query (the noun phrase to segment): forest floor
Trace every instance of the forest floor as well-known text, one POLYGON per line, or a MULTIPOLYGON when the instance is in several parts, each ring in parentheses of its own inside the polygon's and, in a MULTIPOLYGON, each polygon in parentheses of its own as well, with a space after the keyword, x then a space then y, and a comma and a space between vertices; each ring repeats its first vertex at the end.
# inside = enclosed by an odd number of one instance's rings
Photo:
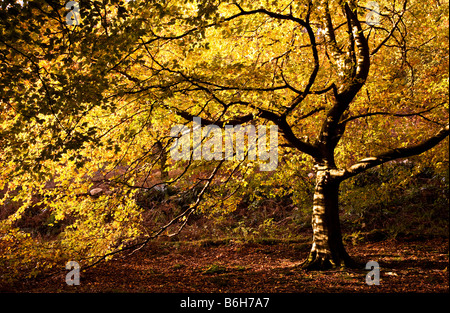
POLYGON ((308 272, 300 268, 301 263, 307 257, 310 246, 308 240, 302 241, 263 240, 246 242, 235 240, 209 240, 185 242, 173 242, 161 241, 152 243, 131 255, 125 255, 81 272, 80 286, 68 286, 65 282, 66 271, 50 277, 17 283, 13 286, 0 288, 4 292, 100 292, 201 293, 347 293, 351 292, 368 293, 392 293, 403 292, 436 293, 449 292, 449 275, 448 271, 449 255, 448 238, 403 238, 373 242, 366 242, 355 244, 347 243, 347 250, 355 259, 365 263, 372 259, 380 264, 380 284, 368 286, 365 281, 368 270, 334 270, 319 272, 308 272))

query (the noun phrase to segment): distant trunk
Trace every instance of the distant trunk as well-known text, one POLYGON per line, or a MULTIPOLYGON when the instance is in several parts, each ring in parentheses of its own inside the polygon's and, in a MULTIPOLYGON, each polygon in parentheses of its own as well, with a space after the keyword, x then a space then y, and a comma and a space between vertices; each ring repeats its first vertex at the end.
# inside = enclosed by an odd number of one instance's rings
POLYGON ((160 155, 159 156, 160 159, 161 181, 167 181, 168 179, 169 174, 167 168, 167 154, 165 150, 164 149, 163 144, 159 141, 157 141, 156 146, 157 151, 160 155))
POLYGON ((304 262, 303 267, 309 270, 321 270, 339 267, 355 267, 357 264, 350 257, 347 253, 343 245, 340 225, 338 200, 339 192, 339 186, 340 182, 332 178, 329 171, 325 170, 317 171, 316 183, 313 202, 312 226, 313 228, 313 244, 308 259, 304 262))
POLYGON ((169 176, 168 170, 167 167, 167 155, 165 151, 162 151, 161 154, 160 166, 161 170, 161 180, 163 181, 167 181, 169 176))

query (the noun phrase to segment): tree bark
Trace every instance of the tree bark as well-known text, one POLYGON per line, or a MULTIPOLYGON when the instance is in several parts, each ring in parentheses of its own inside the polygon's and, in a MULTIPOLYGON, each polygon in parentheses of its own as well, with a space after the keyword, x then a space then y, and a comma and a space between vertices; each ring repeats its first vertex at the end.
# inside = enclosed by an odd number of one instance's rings
POLYGON ((160 177, 162 182, 167 181, 169 173, 168 174, 167 165, 167 154, 165 150, 164 149, 163 144, 159 141, 157 141, 156 144, 157 153, 159 153, 160 163, 161 176, 160 177))
POLYGON ((303 263, 302 267, 308 270, 323 270, 340 267, 355 267, 359 265, 349 257, 343 244, 339 216, 339 190, 340 180, 333 177, 329 170, 318 170, 317 174, 313 205, 312 223, 313 233, 313 241, 311 250, 307 260, 303 263))

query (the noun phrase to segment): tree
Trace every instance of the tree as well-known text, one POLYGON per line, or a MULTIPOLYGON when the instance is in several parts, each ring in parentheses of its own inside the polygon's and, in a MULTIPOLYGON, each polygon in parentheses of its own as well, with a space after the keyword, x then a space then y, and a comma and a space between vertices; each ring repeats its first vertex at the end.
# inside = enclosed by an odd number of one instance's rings
MULTIPOLYGON (((339 186, 344 181, 380 164, 423 153, 435 147, 448 137, 448 46, 446 39, 448 27, 448 7, 438 2, 424 12, 419 1, 378 2, 380 12, 376 12, 357 1, 280 1, 113 1, 80 1, 81 24, 71 28, 64 23, 64 6, 48 1, 26 2, 23 8, 7 0, 2 7, 2 24, 21 23, 24 31, 3 27, 1 43, 2 51, 3 119, 11 121, 2 125, 0 141, 2 148, 3 183, 9 181, 9 188, 25 181, 46 194, 41 182, 55 177, 55 164, 62 164, 64 169, 58 172, 59 187, 64 193, 53 193, 49 205, 73 203, 81 215, 89 215, 79 203, 90 206, 100 202, 117 205, 127 198, 120 206, 133 213, 132 195, 139 190, 155 187, 146 181, 157 162, 150 161, 155 147, 161 164, 166 164, 164 151, 173 143, 169 129, 175 124, 201 117, 204 124, 227 125, 270 123, 277 126, 281 134, 283 153, 306 154, 314 165, 316 179, 312 212, 313 244, 304 268, 315 269, 355 265, 343 246, 339 217, 339 186), (99 164, 113 168, 127 163, 127 172, 104 180, 117 188, 119 196, 95 200, 78 198, 87 184, 81 179, 101 168, 99 164), (46 29, 27 22, 26 18, 50 24, 46 29), (41 185, 24 178, 26 173, 41 185)), ((143 244, 184 219, 182 226, 205 198, 205 194, 222 171, 224 186, 234 177, 238 184, 243 182, 236 172, 245 162, 199 163, 211 173, 196 183, 201 189, 195 202, 169 223, 145 239, 143 244)), ((173 185, 196 164, 189 160, 180 174, 166 182, 173 185)), ((233 191, 219 199, 222 203, 231 197, 233 191)), ((123 224, 111 226, 111 234, 123 224)), ((123 220, 134 219, 116 212, 123 220)))

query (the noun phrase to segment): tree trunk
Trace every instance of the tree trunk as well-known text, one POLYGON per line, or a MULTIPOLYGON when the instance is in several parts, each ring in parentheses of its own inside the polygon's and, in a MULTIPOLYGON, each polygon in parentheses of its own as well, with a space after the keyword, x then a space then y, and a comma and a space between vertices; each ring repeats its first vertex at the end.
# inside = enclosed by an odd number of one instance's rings
POLYGON ((329 170, 319 170, 317 174, 313 205, 312 223, 313 231, 313 244, 309 255, 307 259, 303 264, 303 268, 310 270, 324 270, 339 267, 356 267, 357 263, 350 258, 345 249, 342 240, 340 225, 338 199, 340 181, 332 178, 329 170))
POLYGON ((167 154, 164 150, 163 143, 162 145, 161 141, 157 141, 156 144, 157 153, 159 153, 160 163, 161 177, 160 175, 161 181, 163 181, 164 182, 168 180, 168 176, 169 174, 167 168, 167 154))

